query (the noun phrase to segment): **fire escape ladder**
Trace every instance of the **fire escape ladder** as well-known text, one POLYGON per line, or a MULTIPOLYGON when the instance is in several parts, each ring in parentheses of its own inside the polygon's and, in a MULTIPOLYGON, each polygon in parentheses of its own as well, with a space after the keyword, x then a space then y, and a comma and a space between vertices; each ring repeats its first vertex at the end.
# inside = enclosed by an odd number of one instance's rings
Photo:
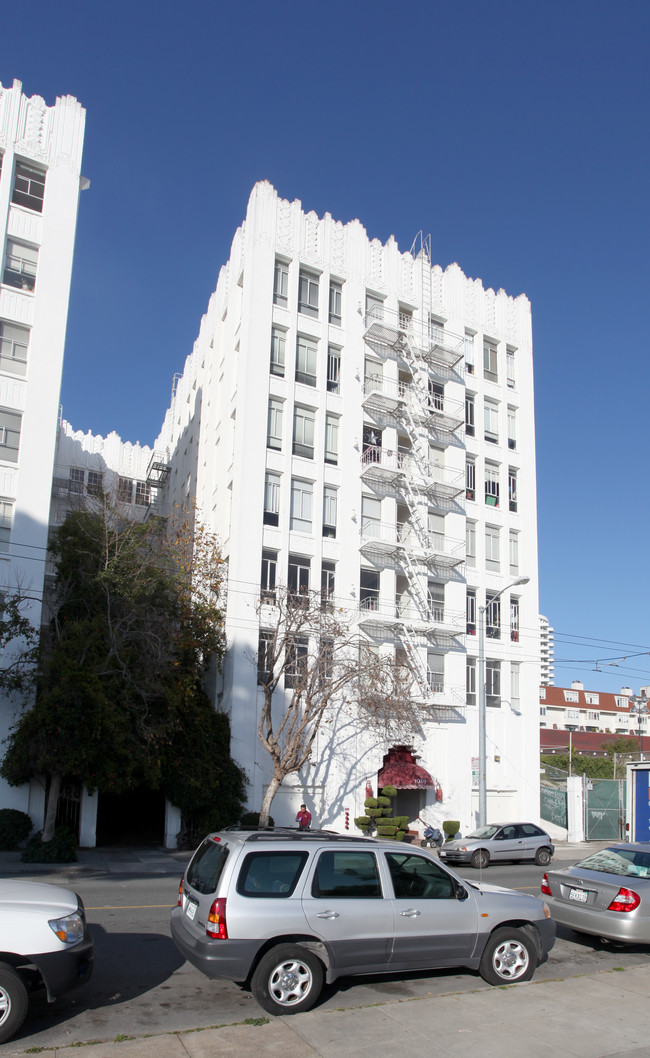
POLYGON ((425 621, 428 619, 428 613, 429 609, 427 596, 422 587, 420 574, 416 568, 407 549, 405 547, 402 557, 402 562, 417 606, 422 620, 425 621))
POLYGON ((403 492, 411 517, 411 523, 415 531, 420 546, 426 553, 429 548, 429 537, 428 530, 421 518, 419 498, 413 488, 409 475, 407 473, 403 480, 403 492))
POLYGON ((420 651, 413 635, 411 628, 406 624, 400 623, 397 632, 398 636, 401 640, 405 650, 411 670, 417 682, 421 696, 425 699, 429 697, 429 688, 426 670, 423 668, 420 655, 420 651))

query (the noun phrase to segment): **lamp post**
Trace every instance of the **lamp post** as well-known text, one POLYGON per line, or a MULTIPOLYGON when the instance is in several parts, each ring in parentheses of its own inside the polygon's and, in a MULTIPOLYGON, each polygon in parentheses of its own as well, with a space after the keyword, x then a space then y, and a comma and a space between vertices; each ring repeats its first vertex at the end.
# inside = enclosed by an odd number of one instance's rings
POLYGON ((639 760, 643 759, 642 746, 642 728, 641 730, 642 717, 650 712, 649 703, 645 691, 642 691, 640 696, 631 695, 629 699, 630 705, 630 714, 638 716, 638 731, 639 753, 639 760))
MULTIPOLYGON (((479 653, 478 657, 479 699, 479 799, 478 826, 484 826, 487 821, 486 753, 487 749, 486 724, 487 701, 485 671, 485 618, 487 605, 479 606, 479 653)), ((506 591, 516 586, 528 584, 530 578, 526 576, 518 578, 491 597, 490 606, 506 591)))

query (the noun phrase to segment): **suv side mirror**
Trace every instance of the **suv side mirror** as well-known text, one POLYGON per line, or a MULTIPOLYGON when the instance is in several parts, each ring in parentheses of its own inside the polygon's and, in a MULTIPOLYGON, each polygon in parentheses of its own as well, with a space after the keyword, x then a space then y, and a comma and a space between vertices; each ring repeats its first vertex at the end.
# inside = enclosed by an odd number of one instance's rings
POLYGON ((462 901, 468 898, 468 891, 459 883, 455 881, 454 890, 454 894, 456 899, 462 901))

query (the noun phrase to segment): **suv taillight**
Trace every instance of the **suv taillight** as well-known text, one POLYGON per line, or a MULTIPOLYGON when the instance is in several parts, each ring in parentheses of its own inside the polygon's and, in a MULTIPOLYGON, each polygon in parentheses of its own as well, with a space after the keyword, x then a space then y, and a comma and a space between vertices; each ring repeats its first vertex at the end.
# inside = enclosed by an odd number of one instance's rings
POLYGON ((552 893, 548 879, 548 876, 545 872, 541 884, 541 893, 545 895, 552 895, 552 893))
POLYGON ((184 880, 184 875, 180 879, 178 894, 178 906, 182 906, 182 895, 184 880))
POLYGON ((208 924, 206 927, 206 935, 214 939, 228 939, 226 920, 226 898, 218 898, 213 901, 208 917, 208 924))
POLYGON ((608 911, 625 912, 629 912, 634 910, 639 906, 641 899, 639 895, 635 892, 626 888, 622 887, 607 909, 608 911))

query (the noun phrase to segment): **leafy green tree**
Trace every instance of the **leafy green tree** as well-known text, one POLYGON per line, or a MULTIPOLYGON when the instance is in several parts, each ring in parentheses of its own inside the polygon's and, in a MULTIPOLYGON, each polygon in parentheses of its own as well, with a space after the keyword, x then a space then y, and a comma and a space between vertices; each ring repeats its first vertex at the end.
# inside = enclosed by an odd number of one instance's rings
POLYGON ((74 779, 102 792, 120 792, 142 784, 163 790, 185 813, 199 810, 217 797, 222 779, 226 801, 234 819, 241 807, 246 779, 229 757, 229 734, 215 715, 202 687, 207 665, 220 664, 224 651, 223 617, 218 603, 223 564, 215 539, 196 522, 193 512, 176 511, 169 523, 156 519, 143 523, 125 522, 119 509, 102 496, 94 498, 93 509, 73 512, 58 530, 51 546, 57 579, 48 628, 42 637, 34 673, 34 706, 25 709, 9 735, 7 752, 0 771, 11 784, 19 784, 35 776, 47 776, 49 789, 43 842, 52 836, 60 786, 63 778, 74 779), (220 760, 201 752, 201 743, 221 724, 220 760))

